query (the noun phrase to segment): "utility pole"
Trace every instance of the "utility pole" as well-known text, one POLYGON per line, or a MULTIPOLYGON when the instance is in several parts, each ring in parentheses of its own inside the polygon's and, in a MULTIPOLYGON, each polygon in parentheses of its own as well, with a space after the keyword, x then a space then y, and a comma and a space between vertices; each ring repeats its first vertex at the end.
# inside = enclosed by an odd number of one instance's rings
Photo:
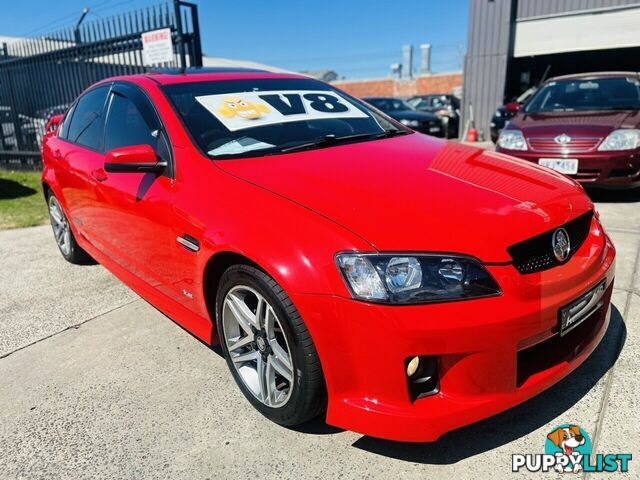
POLYGON ((80 33, 80 27, 82 22, 83 22, 90 10, 88 7, 85 7, 82 12, 80 17, 77 22, 74 28, 74 33, 75 43, 78 44, 82 43, 82 41, 80 33))

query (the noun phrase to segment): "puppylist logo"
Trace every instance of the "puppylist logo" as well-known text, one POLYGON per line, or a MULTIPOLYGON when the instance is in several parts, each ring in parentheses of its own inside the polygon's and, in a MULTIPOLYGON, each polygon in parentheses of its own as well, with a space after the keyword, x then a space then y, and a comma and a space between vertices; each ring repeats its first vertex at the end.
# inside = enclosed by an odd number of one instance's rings
POLYGON ((559 472, 618 472, 627 472, 629 463, 632 459, 632 455, 628 453, 618 454, 592 454, 592 443, 588 434, 578 425, 563 424, 547 434, 544 454, 512 454, 512 471, 517 472, 524 470, 532 472, 547 472, 553 470, 559 472))

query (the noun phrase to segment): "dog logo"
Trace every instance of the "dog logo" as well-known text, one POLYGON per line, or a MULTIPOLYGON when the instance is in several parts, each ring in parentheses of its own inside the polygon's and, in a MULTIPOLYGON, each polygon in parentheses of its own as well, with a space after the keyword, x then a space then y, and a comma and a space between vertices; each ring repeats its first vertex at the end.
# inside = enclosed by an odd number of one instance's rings
POLYGON ((545 472, 554 471, 564 473, 571 473, 628 472, 630 463, 633 455, 629 453, 592 453, 593 448, 591 439, 584 429, 574 424, 564 424, 557 427, 547 434, 544 447, 544 453, 516 453, 512 455, 512 471, 517 472, 525 470, 529 472, 545 472))
POLYGON ((271 112, 267 104, 260 102, 252 102, 235 96, 223 98, 218 112, 226 118, 232 118, 236 116, 244 119, 253 120, 260 118, 265 113, 271 112))
POLYGON ((570 253, 570 241, 569 236, 565 229, 561 228, 557 228, 553 233, 552 238, 552 248, 555 258, 561 263, 567 260, 570 253))
MULTIPOLYGON (((569 457, 573 456, 574 450, 578 453, 585 454, 590 452, 580 452, 580 448, 586 445, 586 434, 583 434, 581 428, 576 425, 569 425, 564 427, 558 427, 547 435, 547 439, 557 448, 555 452, 546 452, 557 455, 559 453, 569 457)), ((566 466, 561 463, 557 463, 555 467, 556 471, 561 472, 577 472, 582 471, 582 465, 579 463, 574 463, 568 462, 566 466)))

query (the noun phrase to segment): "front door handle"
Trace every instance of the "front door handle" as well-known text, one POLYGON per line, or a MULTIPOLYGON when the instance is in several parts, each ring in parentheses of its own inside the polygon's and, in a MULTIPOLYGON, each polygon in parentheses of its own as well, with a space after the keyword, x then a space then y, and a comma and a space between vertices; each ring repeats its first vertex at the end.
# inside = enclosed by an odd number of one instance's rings
POLYGON ((179 243, 186 249, 193 252, 198 252, 200 249, 200 242, 195 238, 187 234, 183 236, 178 236, 175 240, 179 243))
POLYGON ((103 168, 100 168, 92 170, 91 174, 94 179, 99 182, 103 182, 107 179, 107 175, 104 169, 103 168))

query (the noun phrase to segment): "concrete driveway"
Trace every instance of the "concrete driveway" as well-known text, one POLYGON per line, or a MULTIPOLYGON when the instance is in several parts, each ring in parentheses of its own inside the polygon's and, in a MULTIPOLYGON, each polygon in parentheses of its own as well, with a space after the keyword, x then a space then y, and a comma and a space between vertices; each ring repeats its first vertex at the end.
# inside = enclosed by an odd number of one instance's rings
MULTIPOLYGON (((263 418, 246 402, 234 384, 223 359, 136 296, 100 266, 78 267, 66 264, 57 253, 49 227, 0 232, 0 478, 8 478, 264 478, 489 478, 509 478, 512 453, 543 453, 546 434, 560 423, 579 423, 591 436, 597 453, 633 453, 628 479, 639 477, 640 427, 637 398, 640 345, 640 196, 601 194, 594 196, 607 229, 619 249, 613 318, 604 341, 587 361, 567 379, 529 402, 488 420, 451 433, 435 444, 397 444, 335 429, 318 421, 296 430, 279 427, 263 418)), ((528 475, 535 479, 546 475, 540 473, 528 475)))

